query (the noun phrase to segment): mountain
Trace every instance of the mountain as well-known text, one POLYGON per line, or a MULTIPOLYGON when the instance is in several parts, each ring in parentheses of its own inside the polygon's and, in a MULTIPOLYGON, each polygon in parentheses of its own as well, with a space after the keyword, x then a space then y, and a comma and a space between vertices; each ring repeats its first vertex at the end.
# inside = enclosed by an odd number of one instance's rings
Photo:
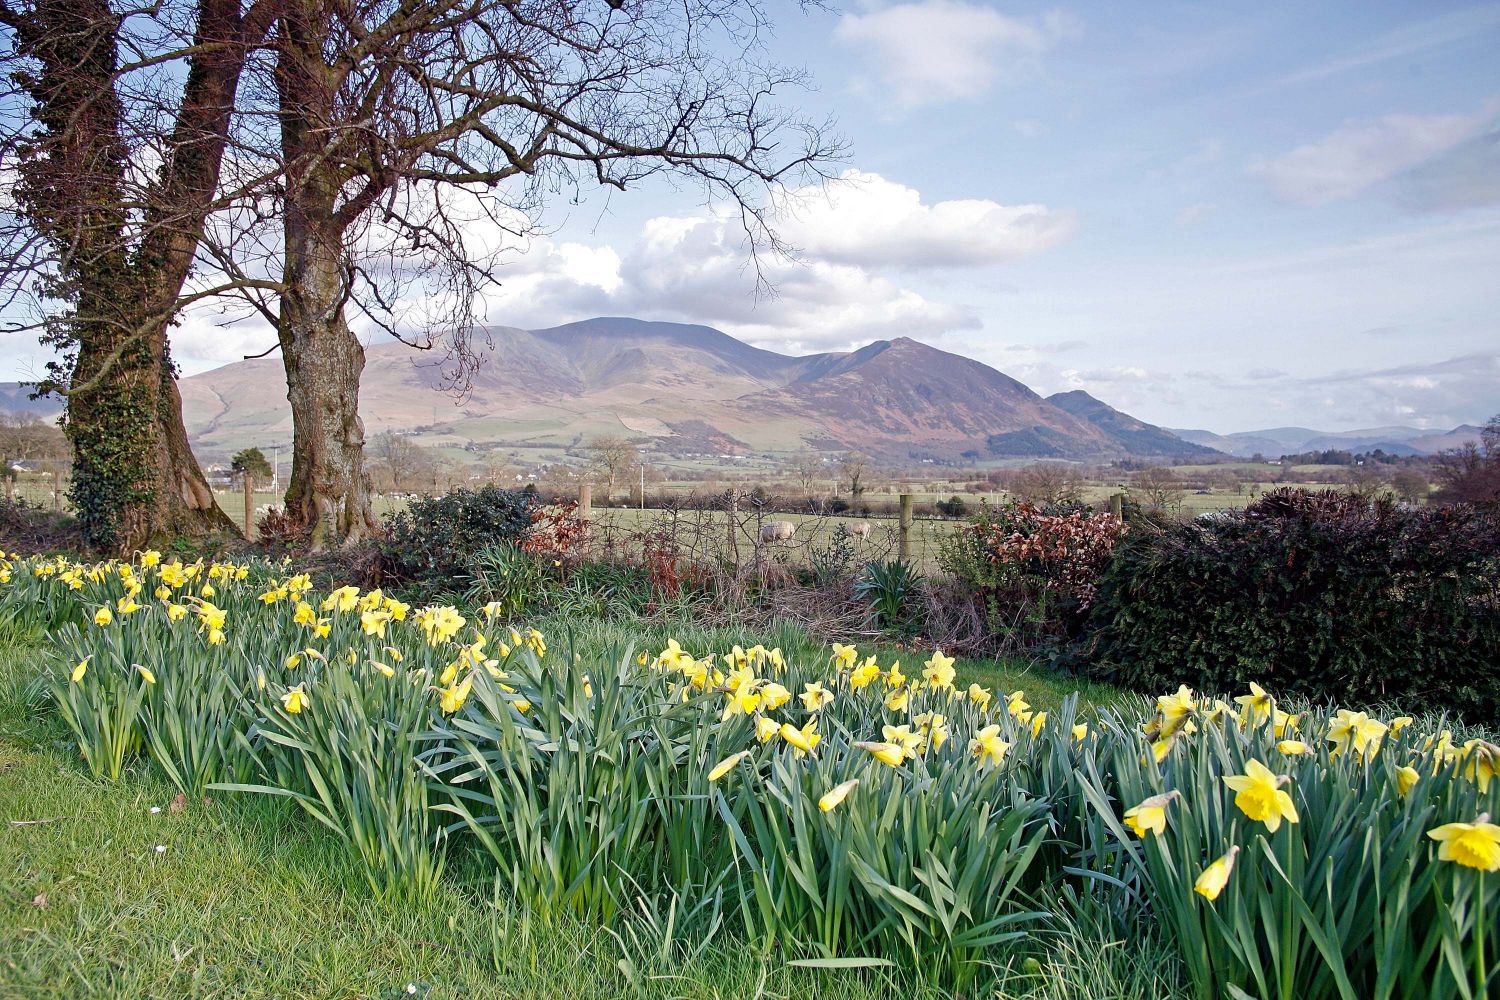
POLYGON ((1214 447, 1189 441, 1160 427, 1148 424, 1109 406, 1081 389, 1059 393, 1046 397, 1049 403, 1095 426, 1131 454, 1181 460, 1220 458, 1220 451, 1214 447))
MULTIPOLYGON (((538 456, 558 453, 600 433, 624 434, 663 454, 738 454, 855 448, 889 462, 1037 458, 1104 460, 1124 457, 1205 454, 1164 431, 1109 409, 1107 421, 1078 415, 990 366, 904 337, 872 343, 856 351, 793 357, 753 347, 710 327, 619 318, 599 318, 543 330, 492 327, 482 332, 483 362, 462 399, 442 392, 441 360, 392 342, 368 347, 359 403, 368 437, 389 430, 414 434, 430 444, 476 449, 530 449, 538 456)), ((195 447, 207 461, 248 445, 286 444, 292 434, 278 359, 240 362, 181 380, 185 417, 195 447)))
POLYGON ((1298 427, 1285 427, 1220 435, 1205 430, 1172 429, 1171 433, 1193 443, 1207 446, 1238 457, 1249 457, 1257 453, 1269 458, 1312 451, 1339 450, 1354 452, 1371 452, 1378 449, 1399 456, 1429 455, 1479 438, 1480 428, 1466 423, 1447 432, 1401 426, 1377 427, 1338 432, 1321 431, 1298 427))
POLYGON ((32 387, 23 383, 0 383, 0 412, 15 413, 23 413, 51 419, 61 413, 62 407, 61 401, 56 397, 50 397, 34 400, 30 398, 32 387))

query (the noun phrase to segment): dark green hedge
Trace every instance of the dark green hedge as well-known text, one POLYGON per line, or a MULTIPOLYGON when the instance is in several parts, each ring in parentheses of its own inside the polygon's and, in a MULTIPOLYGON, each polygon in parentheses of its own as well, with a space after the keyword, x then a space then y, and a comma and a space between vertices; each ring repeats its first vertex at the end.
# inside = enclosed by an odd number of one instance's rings
POLYGON ((1132 531, 1121 541, 1099 585, 1082 644, 1072 657, 1096 678, 1147 691, 1171 688, 1183 681, 1201 690, 1235 691, 1255 680, 1274 692, 1354 704, 1393 700, 1406 709, 1451 709, 1476 722, 1500 718, 1500 511, 1468 505, 1407 509, 1388 503, 1369 503, 1343 493, 1281 489, 1245 509, 1158 530, 1132 531))
POLYGON ((453 582, 469 569, 477 555, 489 546, 502 542, 518 543, 531 525, 531 513, 541 505, 534 489, 506 490, 489 484, 479 489, 456 488, 441 496, 413 498, 405 508, 385 515, 386 538, 381 544, 387 572, 397 580, 443 580, 453 582))

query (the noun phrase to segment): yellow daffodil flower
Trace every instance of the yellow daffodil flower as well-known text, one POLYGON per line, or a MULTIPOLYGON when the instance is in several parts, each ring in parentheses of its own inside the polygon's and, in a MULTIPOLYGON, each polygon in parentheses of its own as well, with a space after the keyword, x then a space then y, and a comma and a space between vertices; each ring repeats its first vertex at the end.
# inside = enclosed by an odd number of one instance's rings
POLYGON ((709 782, 716 782, 730 772, 742 761, 750 755, 750 751, 746 750, 734 754, 718 762, 709 772, 708 777, 709 782))
POLYGON ((977 731, 971 740, 969 748, 971 754, 976 757, 980 766, 998 766, 1003 760, 1012 745, 999 737, 1000 728, 998 724, 992 724, 977 731))
POLYGON ((1398 792, 1403 798, 1408 796, 1420 779, 1420 773, 1413 767, 1408 765, 1400 767, 1397 771, 1397 778, 1398 792))
POLYGON ((1289 823, 1299 823, 1299 816, 1289 793, 1281 788, 1291 780, 1288 776, 1275 774, 1257 759, 1246 760, 1246 773, 1242 776, 1230 776, 1222 779, 1229 788, 1236 791, 1235 804, 1252 821, 1263 822, 1270 832, 1277 831, 1284 817, 1289 823))
POLYGON ((1456 822, 1443 825, 1428 832, 1428 836, 1440 843, 1439 856, 1441 860, 1452 861, 1460 865, 1488 872, 1500 871, 1500 826, 1489 822, 1489 814, 1482 813, 1471 823, 1456 822))
POLYGON ((897 768, 906 758, 906 751, 901 745, 887 742, 862 741, 855 743, 856 747, 864 750, 886 765, 897 768))
POLYGON ((1213 862, 1199 875, 1194 884, 1194 891, 1211 901, 1215 901, 1226 887, 1240 849, 1237 845, 1231 847, 1227 853, 1213 862))
POLYGON ((302 683, 290 688, 280 697, 285 710, 290 714, 299 714, 307 705, 309 700, 302 683))
POLYGON ((1176 788, 1164 793, 1149 797, 1125 812, 1123 818, 1123 824, 1139 837, 1144 839, 1148 831, 1161 835, 1166 830, 1166 807, 1181 794, 1176 788))
POLYGON ((940 650, 936 650, 926 662, 922 673, 923 677, 933 689, 951 688, 956 672, 953 666, 954 658, 945 656, 940 650))
POLYGON ((834 700, 834 693, 824 688, 820 682, 814 681, 805 684, 804 693, 798 696, 807 710, 811 712, 819 711, 834 700))
POLYGON ((836 786, 821 797, 818 802, 819 809, 823 812, 828 812, 837 807, 860 782, 859 779, 851 779, 836 786))

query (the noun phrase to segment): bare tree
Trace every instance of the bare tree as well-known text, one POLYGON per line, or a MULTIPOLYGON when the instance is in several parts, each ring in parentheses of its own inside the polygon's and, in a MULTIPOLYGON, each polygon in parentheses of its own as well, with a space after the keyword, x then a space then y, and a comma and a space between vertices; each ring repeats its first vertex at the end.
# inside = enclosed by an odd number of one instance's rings
POLYGON ((839 470, 844 482, 848 484, 850 495, 856 499, 863 495, 866 488, 865 479, 870 469, 870 460, 867 456, 855 451, 850 451, 844 455, 839 464, 839 470))
POLYGON ((1434 475, 1439 487, 1434 498, 1446 502, 1484 502, 1500 499, 1500 414, 1489 419, 1482 430, 1479 442, 1470 441, 1458 447, 1440 452, 1434 461, 1434 475))
POLYGON ((372 440, 372 457, 392 489, 398 491, 409 491, 427 488, 433 479, 433 461, 430 452, 410 436, 386 430, 372 440))
POLYGON ((615 435, 603 435, 591 439, 587 446, 591 464, 597 476, 605 481, 604 500, 613 495, 616 483, 627 471, 634 468, 639 458, 637 450, 629 440, 615 435))
POLYGON ((1184 491, 1180 478, 1169 468, 1153 466, 1136 471, 1131 478, 1132 489, 1141 499, 1143 505, 1152 510, 1175 514, 1181 510, 1184 491))
POLYGON ((808 449, 802 449, 792 457, 789 469, 803 497, 813 497, 817 491, 817 484, 826 472, 822 457, 808 449))
POLYGON ((289 511, 309 527, 315 545, 359 539, 370 527, 361 423, 355 406, 364 351, 347 323, 351 310, 416 347, 444 346, 452 385, 461 392, 480 354, 473 343, 476 293, 492 280, 498 257, 470 239, 476 223, 489 232, 529 233, 546 195, 564 186, 600 185, 625 189, 653 175, 668 173, 737 208, 752 246, 780 250, 765 207, 766 191, 788 179, 815 174, 838 145, 776 104, 779 92, 800 82, 799 75, 759 64, 756 49, 767 23, 754 0, 512 0, 284 0, 275 41, 274 93, 280 167, 285 177, 281 226, 284 242, 277 325, 294 421, 294 467, 288 497, 289 511), (413 316, 399 290, 414 285, 443 306, 426 316, 413 316))
POLYGON ((1414 504, 1425 498, 1430 493, 1430 486, 1427 475, 1423 472, 1413 468, 1398 470, 1391 479, 1391 485, 1396 495, 1408 503, 1414 504))
POLYGON ((1367 501, 1372 501, 1389 492, 1391 487, 1390 481, 1385 474, 1375 463, 1367 461, 1350 467, 1344 471, 1342 478, 1349 492, 1367 501))
POLYGON ((1020 500, 1037 505, 1076 504, 1081 502, 1084 482, 1081 473, 1073 466, 1057 462, 1044 462, 1033 464, 1017 471, 1004 479, 1010 492, 1020 500))

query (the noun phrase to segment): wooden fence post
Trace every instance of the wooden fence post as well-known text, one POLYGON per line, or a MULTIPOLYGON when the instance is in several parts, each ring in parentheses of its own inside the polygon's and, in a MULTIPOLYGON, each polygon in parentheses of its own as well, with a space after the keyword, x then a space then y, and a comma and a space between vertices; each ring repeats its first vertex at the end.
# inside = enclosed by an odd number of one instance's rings
POLYGON ((899 499, 900 508, 899 525, 899 557, 904 561, 909 561, 911 557, 911 542, 913 523, 912 494, 900 494, 899 499))
POLYGON ((591 516, 591 484, 587 482, 581 482, 578 489, 578 496, 577 517, 586 522, 591 516))
MULTIPOLYGON (((737 518, 738 494, 736 490, 731 487, 727 493, 726 512, 727 544, 730 555, 736 570, 739 565, 739 555, 737 537, 737 518)), ((759 539, 757 535, 756 545, 758 549, 759 539)))
POLYGON ((248 542, 254 539, 254 522, 253 518, 254 512, 253 487, 251 475, 247 473, 242 474, 245 520, 244 537, 248 542))
POLYGON ((1121 493, 1110 494, 1109 503, 1110 514, 1123 521, 1123 503, 1124 495, 1121 493))

